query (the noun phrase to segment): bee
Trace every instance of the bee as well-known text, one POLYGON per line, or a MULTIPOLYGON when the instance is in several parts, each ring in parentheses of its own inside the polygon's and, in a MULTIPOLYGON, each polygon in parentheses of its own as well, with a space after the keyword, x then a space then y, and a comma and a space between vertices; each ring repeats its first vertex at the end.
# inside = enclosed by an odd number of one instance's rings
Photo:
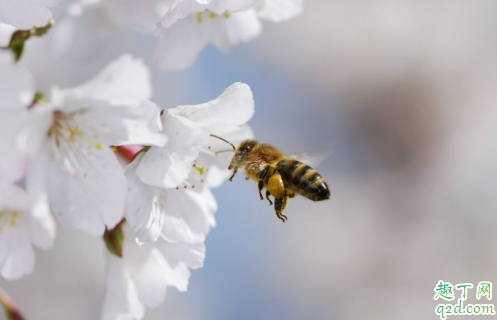
POLYGON ((247 140, 242 142, 237 148, 232 144, 226 140, 217 136, 211 135, 231 145, 234 150, 223 150, 216 153, 230 151, 235 153, 229 165, 228 169, 233 171, 233 175, 228 179, 231 183, 239 169, 244 171, 247 180, 253 180, 257 182, 260 199, 264 200, 262 192, 266 188, 266 198, 272 206, 273 204, 269 197, 274 196, 274 206, 277 217, 284 222, 288 219, 283 213, 289 200, 295 196, 300 195, 310 200, 317 201, 327 200, 331 198, 329 187, 323 177, 315 170, 308 165, 299 161, 293 157, 284 155, 281 151, 270 145, 259 142, 255 140, 247 140))

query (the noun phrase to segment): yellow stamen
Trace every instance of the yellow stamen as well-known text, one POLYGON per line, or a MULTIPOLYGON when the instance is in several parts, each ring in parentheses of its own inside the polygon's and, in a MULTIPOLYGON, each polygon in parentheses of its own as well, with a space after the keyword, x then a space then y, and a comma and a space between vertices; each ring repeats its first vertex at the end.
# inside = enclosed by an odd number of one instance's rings
MULTIPOLYGON (((203 167, 199 167, 195 164, 192 166, 202 175, 206 172, 206 169, 203 167)), ((207 170, 208 171, 208 168, 207 170)))
POLYGON ((214 12, 210 12, 209 14, 209 18, 211 19, 215 19, 216 18, 216 14, 214 12))
POLYGON ((202 12, 198 12, 197 15, 197 19, 198 23, 202 23, 203 21, 202 12))
POLYGON ((12 227, 15 227, 16 225, 16 219, 19 215, 19 212, 15 211, 11 213, 11 219, 10 223, 12 227))
POLYGON ((230 18, 230 14, 227 10, 223 15, 225 19, 229 19, 230 18))

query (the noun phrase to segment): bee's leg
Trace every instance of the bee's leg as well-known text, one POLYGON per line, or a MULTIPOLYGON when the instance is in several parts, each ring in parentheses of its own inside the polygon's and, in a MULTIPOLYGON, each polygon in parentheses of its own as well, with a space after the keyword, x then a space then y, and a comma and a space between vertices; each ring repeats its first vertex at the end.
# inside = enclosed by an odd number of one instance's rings
POLYGON ((229 180, 231 183, 236 174, 238 169, 236 166, 234 169, 234 171, 232 175, 229 179, 229 180))
POLYGON ((288 219, 287 216, 283 215, 282 213, 284 210, 286 206, 288 200, 288 196, 285 195, 283 198, 279 199, 275 199, 275 209, 277 217, 284 222, 288 219))
POLYGON ((270 168, 269 164, 268 167, 267 165, 261 173, 259 177, 259 180, 264 180, 268 173, 270 169, 270 168))
POLYGON ((266 198, 269 202, 271 207, 272 204, 273 206, 273 202, 269 199, 269 197, 271 194, 269 190, 267 190, 266 193, 266 198))
POLYGON ((270 166, 266 166, 264 170, 261 173, 259 177, 258 187, 259 191, 260 199, 263 200, 264 200, 264 198, 262 194, 262 190, 264 186, 264 180, 269 172, 270 166))

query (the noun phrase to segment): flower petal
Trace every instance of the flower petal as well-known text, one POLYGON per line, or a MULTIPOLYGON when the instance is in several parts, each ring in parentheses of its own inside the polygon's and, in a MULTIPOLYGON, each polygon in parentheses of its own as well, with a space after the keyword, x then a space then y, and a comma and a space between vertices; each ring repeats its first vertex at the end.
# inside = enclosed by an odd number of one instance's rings
POLYGON ((2 215, 5 215, 2 220, 8 219, 6 211, 17 211, 18 216, 11 226, 8 221, 0 227, 0 274, 8 280, 13 280, 18 279, 27 274, 31 273, 34 267, 34 252, 30 240, 28 231, 29 216, 27 215, 28 203, 28 197, 25 191, 16 185, 4 181, 0 181, 0 210, 3 211, 2 215))
POLYGON ((183 264, 172 267, 155 245, 148 245, 138 246, 133 240, 128 237, 124 244, 123 253, 123 259, 128 267, 132 271, 131 275, 137 290, 140 300, 149 307, 153 308, 158 306, 164 301, 166 290, 168 286, 175 286, 181 291, 185 291, 187 286, 190 273, 187 267, 183 264))
POLYGON ((211 32, 211 28, 200 25, 194 16, 182 20, 170 28, 158 27, 155 34, 160 38, 153 54, 153 60, 156 65, 164 70, 177 71, 185 69, 191 66, 195 61, 200 53, 207 45, 210 39, 211 32))
POLYGON ((172 189, 167 191, 164 207, 165 212, 164 223, 162 234, 167 241, 175 243, 181 243, 193 244, 205 241, 207 233, 215 226, 214 214, 217 209, 217 204, 215 199, 211 192, 208 188, 203 188, 201 192, 185 189, 176 190, 172 189))
POLYGON ((197 157, 203 144, 203 137, 201 131, 190 120, 170 114, 169 111, 163 115, 163 122, 164 132, 170 139, 164 147, 153 147, 148 150, 138 165, 136 173, 144 183, 154 186, 166 188, 174 188, 181 184, 188 176, 192 168, 193 162, 197 157))
MULTIPOLYGON (((18 30, 14 27, 10 25, 6 24, 0 22, 0 47, 6 47, 9 45, 11 37, 15 31, 17 31, 18 30)), ((1 55, 8 55, 12 56, 11 59, 13 62, 13 56, 12 52, 3 51, 5 52, 1 53, 0 54, 1 55)))
POLYGON ((0 71, 2 75, 0 78, 0 110, 5 108, 17 110, 21 110, 30 104, 34 96, 34 81, 30 74, 21 67, 14 63, 14 58, 10 51, 0 51, 0 71))
POLYGON ((178 0, 170 8, 161 21, 161 25, 165 28, 168 28, 175 23, 193 13, 202 12, 208 10, 218 14, 221 14, 227 11, 232 12, 244 11, 252 7, 257 0, 178 0))
POLYGON ((47 25, 52 16, 51 11, 44 5, 31 0, 4 0, 0 2, 0 18, 2 22, 12 25, 20 29, 30 29, 33 27, 41 27, 47 25))
POLYGON ((158 198, 163 194, 160 188, 144 184, 136 174, 136 168, 145 154, 142 153, 137 156, 133 162, 126 167, 126 176, 128 183, 128 191, 126 199, 125 214, 125 218, 135 233, 136 237, 136 241, 140 244, 154 242, 160 237, 164 221, 164 213, 162 203, 158 198))
POLYGON ((4 209, 4 208, 8 208, 12 210, 28 210, 28 197, 25 191, 15 184, 9 182, 4 180, 0 180, 0 211, 4 209))
POLYGON ((264 19, 274 22, 282 22, 293 18, 301 14, 303 7, 303 0, 264 0, 262 6, 259 11, 259 16, 264 19))
POLYGON ((16 280, 32 272, 34 268, 34 263, 35 257, 33 248, 29 240, 29 237, 25 229, 21 227, 9 228, 10 230, 3 235, 0 241, 8 241, 8 250, 4 260, 0 267, 0 273, 6 280, 16 280))
POLYGON ((0 176, 12 181, 20 179, 25 169, 25 162, 16 145, 16 138, 19 133, 23 123, 26 119, 27 115, 25 110, 32 101, 34 94, 34 82, 30 75, 22 68, 18 65, 14 64, 13 57, 10 52, 0 51, 0 90, 0 148, 2 151, 2 156, 0 159, 0 176))
POLYGON ((194 244, 174 243, 170 243, 166 241, 160 241, 157 245, 160 250, 168 262, 173 266, 179 265, 180 263, 184 263, 187 267, 193 269, 197 269, 202 267, 205 259, 205 252, 206 250, 204 242, 194 244))
POLYGON ((196 124, 195 125, 204 130, 212 131, 222 126, 226 131, 229 127, 234 130, 237 127, 246 123, 254 115, 254 104, 253 95, 249 86, 242 83, 235 83, 229 87, 216 99, 206 103, 198 105, 192 105, 180 106, 171 110, 170 113, 187 118, 196 124))
POLYGON ((53 212, 59 219, 62 224, 71 229, 83 230, 93 235, 98 236, 103 234, 105 227, 113 228, 123 217, 125 197, 127 187, 123 169, 112 151, 106 147, 97 148, 80 141, 70 144, 63 144, 62 140, 60 146, 53 145, 52 150, 54 157, 48 169, 48 186, 50 205, 53 212), (82 146, 81 151, 78 146, 82 146))
POLYGON ((56 105, 61 105, 67 100, 91 99, 105 101, 113 105, 135 106, 140 104, 144 100, 150 99, 152 94, 152 88, 150 72, 142 60, 133 57, 129 55, 124 55, 112 62, 94 78, 86 83, 77 87, 69 89, 60 89, 56 87, 52 89, 52 102, 56 105))
POLYGON ((127 272, 124 260, 115 256, 106 250, 105 253, 106 279, 106 290, 101 317, 102 320, 116 320, 114 319, 127 320, 142 319, 145 314, 145 308, 138 297, 138 293, 130 274, 127 272))
POLYGON ((16 139, 17 147, 22 154, 32 159, 36 157, 45 146, 48 132, 53 123, 54 116, 53 114, 54 108, 50 105, 37 105, 36 107, 29 111, 24 118, 22 127, 16 139))
POLYGON ((18 150, 15 137, 18 135, 26 117, 26 115, 23 111, 4 109, 0 109, 0 150, 2 150, 2 157, 0 157, 0 176, 10 181, 16 181, 20 179, 24 173, 26 164, 23 156, 18 150))
POLYGON ((108 10, 105 11, 112 23, 120 27, 131 28, 141 31, 151 32, 155 29, 157 21, 161 19, 168 10, 173 1, 143 0, 138 1, 134 0, 122 0, 118 1, 114 1, 109 4, 108 10))
POLYGON ((74 120, 85 133, 90 134, 97 140, 108 146, 114 145, 137 144, 163 146, 167 140, 166 136, 162 132, 162 124, 160 120, 160 110, 157 105, 145 99, 139 104, 135 106, 112 106, 104 102, 84 100, 75 100, 66 103, 65 108, 73 110, 79 110, 84 109, 84 111, 76 111, 71 115, 74 120))
POLYGON ((158 250, 152 245, 148 245, 138 246, 131 235, 133 233, 124 225, 125 239, 123 250, 123 261, 130 273, 130 276, 133 281, 137 291, 138 297, 141 302, 151 307, 155 307, 164 300, 167 286, 166 275, 170 268, 168 264, 158 250))
MULTIPOLYGON (((51 248, 56 235, 56 226, 49 207, 47 186, 46 181, 45 171, 49 166, 50 154, 46 151, 39 153, 35 161, 31 162, 26 175, 26 186, 30 200, 31 209, 30 232, 31 242, 40 248, 45 249, 51 248)), ((43 147, 48 148, 48 144, 43 147)))
POLYGON ((242 43, 246 43, 258 37, 261 33, 263 28, 255 9, 252 9, 245 12, 241 12, 232 14, 229 19, 223 19, 221 23, 215 24, 216 30, 211 33, 211 42, 220 50, 226 54, 230 52, 232 48, 242 43))

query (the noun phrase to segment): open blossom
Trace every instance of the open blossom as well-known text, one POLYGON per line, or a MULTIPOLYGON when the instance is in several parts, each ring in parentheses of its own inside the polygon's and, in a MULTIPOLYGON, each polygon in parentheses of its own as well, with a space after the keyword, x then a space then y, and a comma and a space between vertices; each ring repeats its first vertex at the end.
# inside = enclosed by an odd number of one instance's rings
POLYGON ((0 0, 0 22, 6 23, 14 26, 20 29, 30 29, 33 27, 39 27, 47 25, 52 16, 52 14, 49 8, 55 6, 60 0, 0 0))
POLYGON ((192 65, 201 51, 210 43, 226 54, 234 47, 241 43, 248 42, 259 36, 262 31, 261 19, 279 22, 293 18, 302 11, 302 0, 240 0, 236 1, 216 0, 209 1, 191 0, 175 1, 175 3, 164 16, 158 26, 156 34, 160 39, 154 54, 154 59, 161 68, 171 70, 182 70, 192 65))
POLYGON ((235 83, 216 99, 200 105, 182 106, 167 110, 162 117, 164 132, 170 138, 165 145, 144 149, 126 169, 126 176, 128 180, 128 192, 125 211, 126 221, 134 231, 135 242, 131 233, 125 228, 125 241, 120 258, 107 252, 106 256, 107 274, 107 290, 102 319, 143 319, 146 305, 151 308, 158 306, 163 301, 167 286, 173 286, 182 291, 186 291, 191 269, 202 267, 205 254, 204 241, 209 230, 215 226, 214 214, 217 209, 217 204, 209 188, 219 185, 221 180, 225 180, 229 159, 227 155, 216 157, 214 151, 226 150, 226 144, 210 136, 210 134, 218 134, 236 143, 252 136, 250 129, 244 125, 254 114, 254 104, 251 90, 246 84, 235 83))
POLYGON ((32 206, 27 193, 15 184, 0 180, 0 275, 8 280, 14 280, 32 272, 34 265, 35 256, 34 252, 33 245, 37 246, 43 249, 47 249, 51 247, 55 236, 55 223, 47 208, 42 206, 32 206))
POLYGON ((152 242, 161 237, 173 243, 187 243, 191 244, 203 242, 209 230, 215 226, 214 213, 218 208, 209 187, 218 186, 222 180, 226 179, 229 160, 228 155, 216 157, 212 151, 226 150, 226 143, 210 137, 210 133, 220 135, 227 139, 232 139, 235 143, 251 137, 251 131, 243 125, 253 116, 254 106, 252 92, 246 84, 235 83, 216 99, 201 105, 181 106, 167 110, 162 117, 165 135, 172 137, 163 147, 153 147, 137 156, 134 162, 126 168, 129 188, 125 212, 126 218, 136 233, 138 242, 152 242))
POLYGON ((39 104, 30 110, 18 140, 19 148, 30 158, 27 174, 27 185, 28 189, 35 185, 40 192, 47 194, 51 210, 64 226, 73 229, 80 229, 94 235, 101 235, 107 227, 112 228, 122 219, 126 192, 126 181, 123 169, 110 146, 128 144, 163 145, 167 139, 161 134, 160 111, 156 105, 147 100, 151 94, 149 74, 142 62, 129 56, 124 56, 111 64, 94 79, 79 87, 63 90, 53 89, 51 104, 39 104))
POLYGON ((68 14, 53 32, 54 45, 58 52, 70 52, 78 57, 91 48, 98 51, 107 42, 106 37, 112 37, 117 27, 151 32, 155 29, 155 34, 159 39, 153 54, 153 60, 161 69, 177 71, 185 69, 192 65, 202 50, 210 43, 225 53, 229 53, 234 46, 251 41, 262 33, 262 20, 281 22, 288 20, 300 14, 302 10, 303 0, 177 0, 79 0, 69 7, 68 14), (74 52, 67 48, 68 44, 75 48, 74 52))
POLYGON ((220 50, 225 53, 229 53, 231 49, 241 43, 248 42, 259 36, 262 30, 262 25, 254 9, 244 12, 238 12, 234 13, 226 12, 220 15, 208 11, 190 15, 168 28, 158 27, 156 34, 160 39, 154 53, 154 61, 160 68, 173 71, 182 70, 189 67, 193 64, 200 53, 210 42, 220 50))
POLYGON ((183 292, 187 290, 190 273, 190 269, 196 269, 202 267, 205 256, 205 247, 203 243, 193 245, 183 244, 173 244, 160 239, 153 244, 138 246, 134 240, 131 231, 124 225, 123 229, 125 238, 122 249, 122 257, 118 257, 107 251, 105 252, 106 274, 106 293, 101 316, 101 320, 112 320, 119 319, 123 320, 142 319, 145 313, 146 307, 153 308, 159 306, 164 300, 167 287, 173 287, 183 292))

